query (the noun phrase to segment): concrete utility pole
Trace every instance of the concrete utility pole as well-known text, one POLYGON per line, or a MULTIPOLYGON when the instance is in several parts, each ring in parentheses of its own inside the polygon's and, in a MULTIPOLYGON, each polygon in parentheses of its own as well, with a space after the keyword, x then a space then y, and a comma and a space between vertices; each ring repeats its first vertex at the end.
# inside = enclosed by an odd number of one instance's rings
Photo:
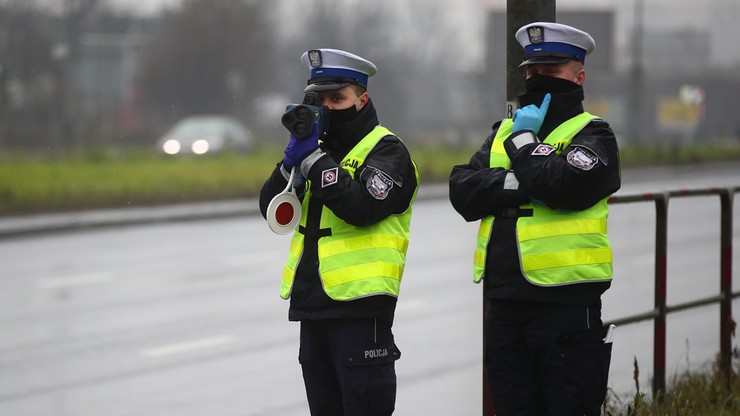
MULTIPOLYGON (((507 74, 506 113, 505 117, 510 118, 518 106, 517 98, 525 91, 525 77, 524 70, 518 66, 522 62, 523 52, 522 48, 516 40, 514 36, 518 29, 528 23, 540 21, 556 22, 556 0, 507 0, 507 28, 506 32, 507 52, 507 74)), ((491 400, 487 374, 484 364, 483 373, 483 416, 495 416, 494 404, 491 400)), ((486 299, 484 296, 483 305, 484 315, 487 308, 486 299)))
POLYGON ((634 16, 634 25, 632 35, 632 61, 630 90, 629 91, 630 108, 628 113, 630 140, 637 144, 643 144, 642 131, 642 98, 644 82, 643 55, 643 38, 644 0, 637 0, 635 3, 634 16))
POLYGON ((522 61, 523 53, 522 47, 516 40, 514 36, 518 29, 528 23, 539 21, 556 22, 556 0, 507 0, 507 35, 506 39, 507 45, 507 96, 506 117, 511 117, 517 108, 517 97, 525 91, 524 82, 525 78, 523 69, 518 67, 522 61))

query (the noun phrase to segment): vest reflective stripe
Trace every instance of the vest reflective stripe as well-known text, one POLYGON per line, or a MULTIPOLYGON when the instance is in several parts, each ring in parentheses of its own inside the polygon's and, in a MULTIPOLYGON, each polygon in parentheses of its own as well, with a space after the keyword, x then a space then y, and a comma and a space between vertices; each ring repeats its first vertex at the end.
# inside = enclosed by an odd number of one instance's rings
MULTIPOLYGON (((295 273, 295 269, 296 269, 303 251, 304 235, 296 231, 294 234, 290 244, 288 259, 283 270, 282 281, 280 295, 285 299, 289 299, 295 273)), ((303 207, 302 217, 300 221, 301 224, 305 223, 305 219, 303 217, 307 208, 303 207)))
POLYGON ((476 249, 474 257, 474 282, 478 283, 481 281, 485 271, 485 267, 488 241, 490 241, 490 237, 493 221, 493 216, 487 216, 481 220, 477 236, 476 245, 476 249))
POLYGON ((583 220, 565 221, 558 221, 547 224, 536 224, 523 227, 519 234, 519 241, 522 242, 535 239, 566 235, 573 235, 597 233, 606 234, 607 225, 605 220, 599 219, 581 219, 583 220))
MULTIPOLYGON (((334 256, 342 255, 352 251, 369 250, 373 250, 392 249, 404 252, 407 250, 408 240, 401 236, 375 234, 373 235, 365 235, 332 242, 321 246, 322 253, 322 257, 329 259, 334 256)), ((372 251, 364 254, 372 257, 372 251)))
MULTIPOLYGON (((373 225, 362 227, 356 227, 346 223, 324 206, 321 213, 320 228, 331 228, 331 235, 320 238, 318 244, 319 272, 324 290, 330 298, 341 301, 381 294, 398 296, 408 247, 411 211, 411 206, 415 198, 417 187, 407 210, 402 214, 391 216, 373 225)), ((354 178, 356 169, 363 164, 366 157, 382 138, 394 134, 385 128, 378 125, 374 130, 359 142, 338 165, 354 178)), ((288 258, 283 273, 281 296, 287 299, 290 295, 296 268, 300 260, 304 247, 304 235, 295 231, 291 244, 288 258)), ((307 219, 308 205, 311 195, 309 190, 304 198, 302 205, 303 209, 300 224, 305 227, 307 219)), ((418 169, 414 166, 417 183, 419 179, 418 169)))
POLYGON ((347 300, 380 294, 398 296, 400 285, 400 277, 403 272, 403 265, 381 262, 352 265, 338 270, 322 273, 322 282, 327 293, 341 293, 343 297, 339 297, 334 300, 347 300))
POLYGON ((595 248, 593 249, 563 250, 557 252, 557 256, 553 256, 549 253, 533 254, 524 256, 523 269, 531 271, 575 265, 582 265, 599 264, 607 262, 611 262, 611 250, 607 248, 595 248))
POLYGON ((501 124, 493 141, 490 156, 490 167, 500 167, 508 170, 510 167, 510 160, 504 148, 504 140, 512 133, 513 123, 510 119, 505 119, 501 124))
MULTIPOLYGON (((523 205, 519 208, 531 209, 534 214, 530 217, 520 217, 517 221, 517 236, 519 248, 520 262, 524 276, 533 284, 547 286, 562 285, 590 281, 603 281, 610 280, 612 275, 612 255, 607 233, 608 206, 606 197, 590 208, 582 211, 563 211, 553 210, 541 204, 533 203, 523 205)), ((588 113, 583 113, 559 125, 543 142, 555 147, 557 155, 570 144, 574 136, 596 117, 588 113)), ((492 227, 495 219, 492 215, 482 219, 478 232, 474 260, 474 280, 477 284, 484 277, 487 255, 487 249, 491 236, 492 227)), ((510 162, 502 143, 510 136, 513 123, 508 119, 502 122, 492 143, 490 161, 490 167, 510 168, 510 162)))

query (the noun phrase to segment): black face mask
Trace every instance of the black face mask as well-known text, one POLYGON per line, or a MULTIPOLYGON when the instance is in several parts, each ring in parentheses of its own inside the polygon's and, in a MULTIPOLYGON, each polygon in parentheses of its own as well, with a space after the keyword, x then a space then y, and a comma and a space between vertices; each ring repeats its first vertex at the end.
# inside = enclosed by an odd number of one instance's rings
POLYGON ((329 110, 328 119, 328 123, 326 127, 326 137, 325 142, 331 147, 333 142, 338 138, 334 136, 341 136, 346 135, 345 129, 349 127, 351 122, 357 117, 358 111, 355 104, 345 109, 337 110, 329 110))
POLYGON ((340 110, 328 110, 327 116, 328 121, 324 129, 325 131, 325 136, 323 136, 323 146, 327 149, 337 150, 341 145, 339 138, 347 135, 349 130, 351 130, 351 122, 359 115, 355 105, 353 105, 348 108, 340 110))
POLYGON ((583 88, 574 82, 559 78, 536 74, 525 80, 526 93, 519 97, 519 103, 521 108, 531 104, 539 106, 547 93, 551 93, 551 99, 548 111, 543 123, 540 133, 545 137, 555 127, 564 121, 582 112, 583 112, 582 102, 584 98, 583 88))
POLYGON ((575 95, 578 95, 582 101, 582 90, 581 86, 569 80, 537 74, 525 80, 526 93, 518 98, 522 107, 531 104, 540 105, 545 95, 550 92, 552 99, 550 108, 556 107, 564 101, 570 101, 579 98, 575 95))
POLYGON ((329 110, 330 115, 329 118, 329 129, 331 130, 337 127, 344 126, 355 118, 358 112, 356 106, 352 104, 349 108, 340 110, 329 110))
POLYGON ((536 74, 525 80, 526 93, 548 93, 556 94, 569 93, 579 88, 580 86, 574 82, 565 79, 536 74))

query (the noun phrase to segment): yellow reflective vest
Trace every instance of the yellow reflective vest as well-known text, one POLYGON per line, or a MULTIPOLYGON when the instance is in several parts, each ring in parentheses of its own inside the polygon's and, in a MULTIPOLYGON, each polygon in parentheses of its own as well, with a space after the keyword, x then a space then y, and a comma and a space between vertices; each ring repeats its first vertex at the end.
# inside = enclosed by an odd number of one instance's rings
MULTIPOLYGON (((571 211, 553 210, 540 203, 530 203, 520 206, 520 209, 532 209, 532 216, 517 217, 517 236, 519 259, 523 274, 530 283, 541 286, 556 286, 587 282, 609 281, 612 277, 612 256, 610 244, 607 236, 608 198, 604 198, 592 207, 582 211, 571 211)), ((575 135, 583 129, 589 122, 597 117, 585 112, 563 123, 554 130, 543 142, 554 147, 558 155, 569 145, 575 135)), ((474 264, 474 281, 479 284, 485 273, 487 250, 495 217, 489 216, 482 219, 478 232, 474 264)), ((511 135, 513 123, 511 119, 506 119, 501 124, 494 138, 490 154, 490 167, 510 169, 510 161, 502 143, 511 135)))
MULTIPOLYGON (((330 298, 339 301, 346 301, 376 295, 398 296, 404 267, 409 239, 412 206, 418 185, 407 210, 400 214, 390 216, 377 223, 368 226, 358 227, 346 223, 325 206, 323 207, 319 227, 331 229, 330 235, 318 238, 319 273, 324 290, 330 298)), ((363 164, 366 157, 382 138, 394 134, 384 127, 376 126, 374 130, 362 139, 344 158, 340 163, 340 167, 346 171, 354 178, 356 169, 363 164)), ((281 289, 281 298, 289 299, 297 267, 304 249, 304 235, 296 230, 291 241, 289 255, 283 273, 281 289)), ((306 227, 308 206, 311 195, 308 190, 302 202, 301 226, 306 227)), ((414 163, 417 185, 419 181, 418 169, 414 163)))

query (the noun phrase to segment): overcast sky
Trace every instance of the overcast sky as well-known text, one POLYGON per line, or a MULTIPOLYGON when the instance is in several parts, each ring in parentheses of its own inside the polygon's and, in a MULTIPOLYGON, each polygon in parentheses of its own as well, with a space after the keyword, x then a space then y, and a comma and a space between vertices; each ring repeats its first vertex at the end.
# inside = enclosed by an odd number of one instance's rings
MULTIPOLYGON (((557 0, 556 7, 560 10, 613 10, 615 15, 617 51, 629 48, 629 36, 634 26, 636 5, 641 1, 644 7, 643 18, 645 33, 669 30, 693 30, 709 32, 712 38, 711 57, 713 63, 724 65, 732 63, 740 63, 740 47, 736 47, 740 34, 740 0, 557 0)), ((426 0, 430 3, 434 1, 451 5, 444 8, 446 17, 459 26, 459 38, 468 46, 467 50, 471 55, 467 59, 476 59, 475 55, 482 54, 482 48, 469 48, 473 44, 477 44, 483 31, 484 20, 481 11, 488 9, 505 10, 507 0, 426 0)), ((165 7, 170 7, 178 5, 182 0, 105 0, 114 5, 145 14, 155 13, 165 7)), ((402 7, 406 0, 391 0, 402 10, 408 11, 408 7, 402 7)), ((289 2, 300 0, 285 0, 289 2)))

